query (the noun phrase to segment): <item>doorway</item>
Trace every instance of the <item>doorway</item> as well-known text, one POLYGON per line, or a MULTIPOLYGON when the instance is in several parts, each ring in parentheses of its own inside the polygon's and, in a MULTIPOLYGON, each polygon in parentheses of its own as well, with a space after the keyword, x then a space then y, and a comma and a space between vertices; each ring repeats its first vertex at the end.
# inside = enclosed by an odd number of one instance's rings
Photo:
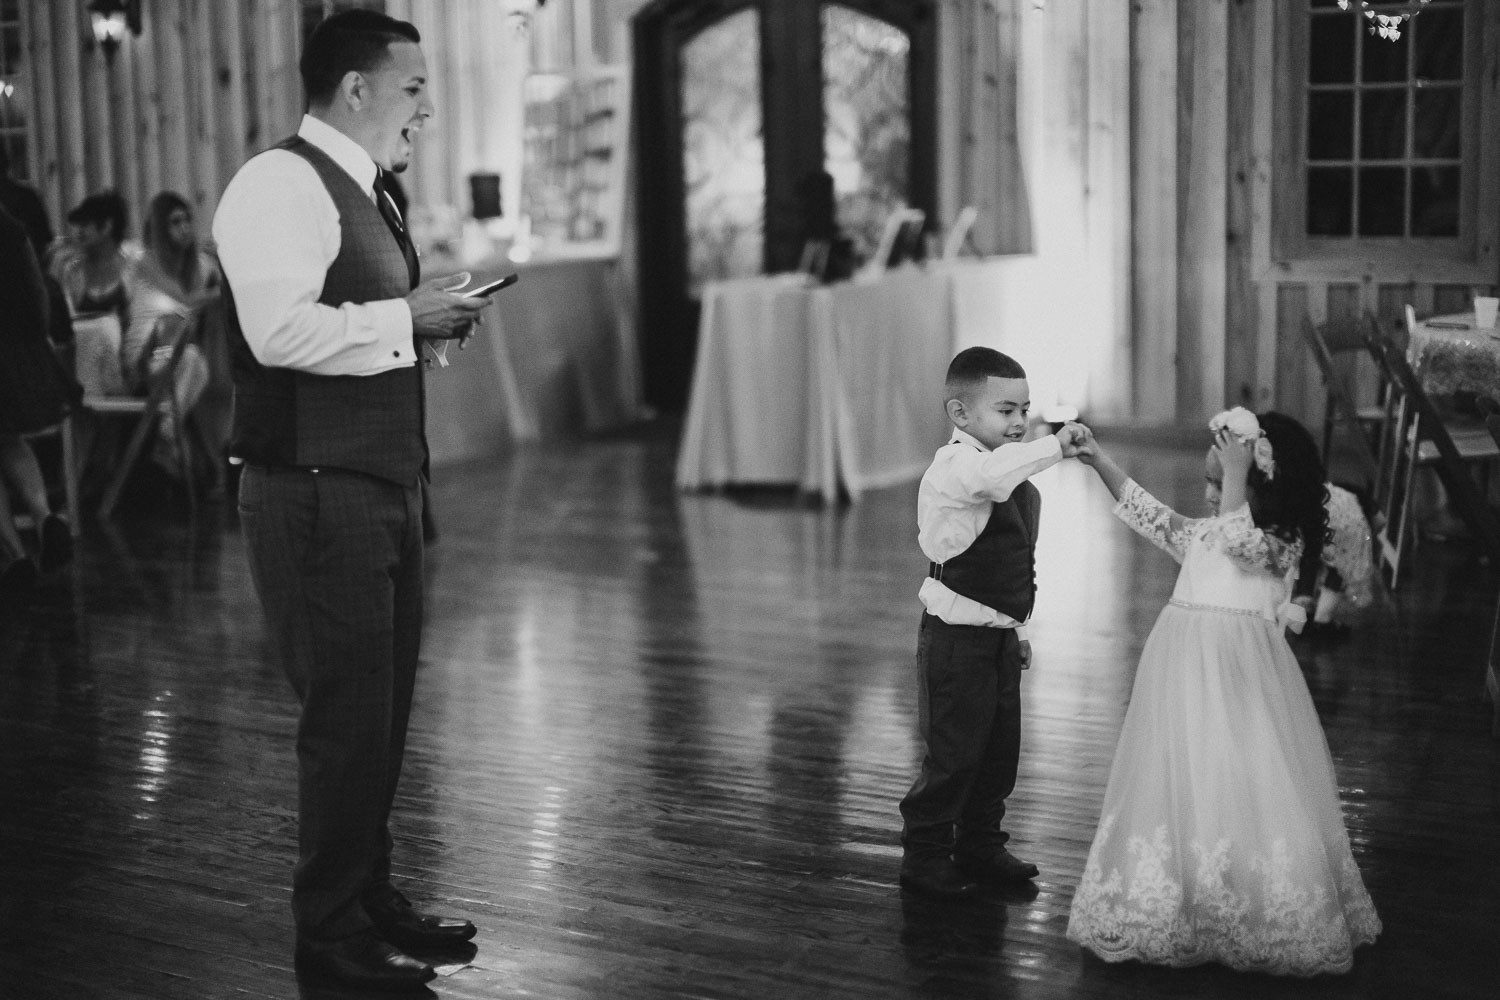
POLYGON ((711 280, 795 270, 808 237, 805 192, 813 175, 831 175, 838 223, 858 251, 872 247, 891 209, 901 204, 933 213, 936 189, 935 0, 655 0, 633 20, 637 139, 641 347, 646 401, 661 412, 683 410, 691 381, 702 287, 711 280))

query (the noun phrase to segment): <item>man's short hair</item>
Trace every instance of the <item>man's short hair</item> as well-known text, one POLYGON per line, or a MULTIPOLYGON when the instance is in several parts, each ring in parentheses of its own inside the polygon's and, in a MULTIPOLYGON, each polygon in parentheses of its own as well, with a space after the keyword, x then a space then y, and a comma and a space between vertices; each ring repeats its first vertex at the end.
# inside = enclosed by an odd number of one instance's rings
POLYGON ((420 33, 414 25, 377 12, 363 9, 350 9, 334 14, 318 24, 307 40, 298 66, 309 104, 324 105, 332 98, 344 76, 349 72, 368 72, 381 66, 388 57, 388 46, 405 41, 420 43, 420 33))
POLYGON ((989 377, 1009 379, 1023 379, 1027 377, 1024 368, 1011 357, 993 349, 985 347, 970 347, 955 356, 949 366, 945 382, 945 390, 950 398, 964 395, 983 385, 989 377))

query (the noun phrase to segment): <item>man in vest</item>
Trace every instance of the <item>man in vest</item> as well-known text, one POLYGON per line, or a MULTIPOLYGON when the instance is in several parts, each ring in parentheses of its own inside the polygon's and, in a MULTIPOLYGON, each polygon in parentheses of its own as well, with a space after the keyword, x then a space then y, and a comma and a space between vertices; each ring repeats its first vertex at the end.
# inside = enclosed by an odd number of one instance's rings
POLYGON ((309 106, 296 135, 246 162, 225 191, 212 226, 227 286, 224 296, 236 387, 231 457, 244 462, 238 505, 254 583, 298 701, 299 853, 292 894, 298 976, 306 981, 380 990, 418 989, 435 974, 427 962, 406 954, 463 944, 476 932, 471 922, 419 914, 391 883, 389 816, 402 764, 422 623, 422 483, 427 471, 421 342, 466 337, 485 303, 442 290, 454 280, 419 282, 416 253, 379 178, 406 169, 418 131, 433 112, 419 33, 411 24, 360 9, 323 20, 307 41, 299 66, 309 106))

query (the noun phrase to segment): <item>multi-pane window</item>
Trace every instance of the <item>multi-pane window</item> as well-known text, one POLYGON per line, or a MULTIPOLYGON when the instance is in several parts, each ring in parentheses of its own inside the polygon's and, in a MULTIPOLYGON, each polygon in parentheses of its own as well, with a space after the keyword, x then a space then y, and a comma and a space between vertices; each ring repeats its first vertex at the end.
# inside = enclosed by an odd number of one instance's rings
POLYGON ((29 132, 27 108, 27 83, 23 71, 24 46, 22 34, 20 0, 0 0, 0 144, 9 156, 12 176, 22 179, 30 179, 29 132))
MULTIPOLYGON (((1367 20, 1340 9, 1336 0, 1308 0, 1304 131, 1305 235, 1310 238, 1348 238, 1444 239, 1460 236, 1467 156, 1472 164, 1472 136, 1465 135, 1465 13, 1462 0, 1433 0, 1402 25, 1399 39, 1392 41, 1369 32, 1367 20)), ((1405 4, 1376 5, 1377 12, 1399 13, 1407 9, 1405 4)))

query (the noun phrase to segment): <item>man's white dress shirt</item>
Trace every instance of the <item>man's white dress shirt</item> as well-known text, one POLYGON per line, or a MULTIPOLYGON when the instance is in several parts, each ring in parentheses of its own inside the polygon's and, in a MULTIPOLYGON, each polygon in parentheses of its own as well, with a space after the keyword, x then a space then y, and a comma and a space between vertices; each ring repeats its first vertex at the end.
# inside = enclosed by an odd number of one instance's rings
MULTIPOLYGON (((1020 483, 1058 462, 1062 457, 1060 440, 1053 433, 1032 441, 1005 445, 993 452, 963 430, 954 428, 949 443, 939 449, 920 483, 918 498, 918 543, 930 562, 943 563, 967 550, 988 523, 992 502, 1005 502, 1020 483)), ((955 592, 931 576, 923 582, 918 595, 927 612, 950 624, 1018 628, 1017 637, 1026 639, 1022 622, 955 592)))
MULTIPOLYGON (((216 212, 211 229, 248 346, 261 364, 325 375, 372 375, 416 362, 411 313, 406 301, 400 298, 333 307, 318 303, 327 271, 339 253, 341 242, 338 210, 317 172, 301 155, 275 148, 249 160, 229 183, 216 212)), ((304 116, 297 134, 330 156, 373 200, 377 167, 362 147, 336 129, 311 116, 304 116)))

